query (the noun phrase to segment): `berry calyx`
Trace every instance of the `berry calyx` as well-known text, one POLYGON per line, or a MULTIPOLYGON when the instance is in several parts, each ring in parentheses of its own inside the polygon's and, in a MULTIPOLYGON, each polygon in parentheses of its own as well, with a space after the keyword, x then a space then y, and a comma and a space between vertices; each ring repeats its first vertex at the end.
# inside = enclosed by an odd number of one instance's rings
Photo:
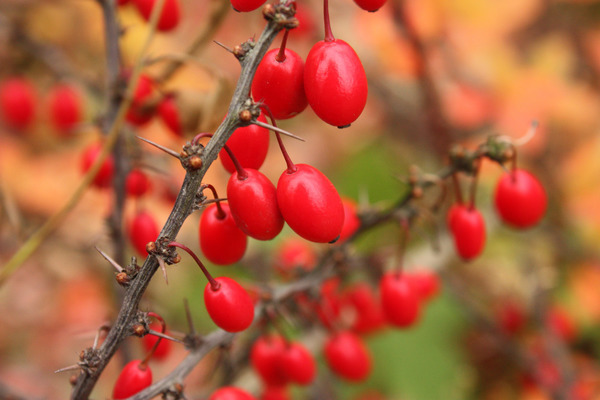
MULTIPOLYGON (((236 129, 227 141, 227 145, 236 157, 240 164, 245 168, 250 168, 258 170, 262 165, 266 157, 268 150, 270 137, 267 129, 254 124, 236 129)), ((228 172, 232 173, 236 170, 232 160, 225 149, 222 149, 219 154, 219 158, 223 166, 228 172)), ((266 123, 266 118, 261 114, 256 120, 266 123)))
POLYGON ((404 328, 410 327, 418 321, 420 314, 420 300, 418 292, 415 289, 408 275, 401 272, 394 271, 386 273, 381 279, 380 284, 381 306, 386 319, 389 323, 397 327, 404 328))
POLYGON ((284 47, 289 31, 286 30, 280 49, 272 49, 266 53, 258 67, 252 85, 252 94, 255 101, 264 103, 269 109, 275 119, 288 119, 300 113, 307 107, 308 103, 304 90, 304 63, 301 57, 294 51, 284 47))
POLYGON ((118 377, 113 390, 113 399, 125 399, 139 392, 148 387, 152 384, 152 372, 148 365, 140 360, 134 360, 125 365, 118 377))
MULTIPOLYGON (((93 185, 99 188, 106 188, 111 186, 114 172, 114 160, 112 155, 108 155, 102 163, 92 182, 93 185)), ((102 150, 102 143, 96 143, 87 147, 82 154, 81 163, 81 172, 86 173, 95 162, 102 150)))
POLYGON ((131 221, 128 232, 130 241, 135 250, 141 255, 147 255, 146 246, 149 242, 154 242, 157 238, 159 234, 159 228, 152 214, 146 211, 138 211, 131 221))
POLYGON ((448 213, 448 225, 454 240, 455 247, 459 256, 466 261, 471 260, 480 255, 484 248, 486 236, 485 226, 485 222, 482 215, 475 207, 457 203, 451 207, 448 213))
POLYGON ((349 44, 342 40, 334 38, 329 24, 328 1, 324 0, 326 38, 316 43, 311 49, 306 59, 304 73, 304 86, 307 99, 312 109, 324 122, 339 127, 347 127, 358 118, 366 105, 368 90, 368 85, 365 71, 357 54, 349 44))
POLYGON ((518 169, 514 169, 508 173, 504 173, 497 184, 494 197, 496 209, 501 219, 506 223, 515 228, 524 229, 531 227, 537 224, 544 215, 547 207, 547 196, 543 187, 536 177, 526 170, 518 169))
POLYGON ((34 87, 27 79, 15 77, 7 80, 2 83, 0 87, 0 113, 6 125, 16 130, 23 131, 30 127, 34 120, 35 116, 37 101, 37 96, 34 87))
POLYGON ((343 331, 338 333, 333 334, 327 341, 324 348, 324 353, 327 364, 331 370, 343 379, 354 382, 360 382, 367 378, 371 371, 372 367, 371 356, 364 343, 359 336, 349 331, 343 331))
POLYGON ((189 253, 202 271, 208 281, 204 291, 204 299, 206 308, 209 315, 215 324, 222 329, 229 332, 239 332, 244 330, 250 326, 254 319, 254 303, 248 293, 241 285, 231 278, 225 277, 221 277, 213 278, 199 258, 186 246, 177 242, 170 242, 168 246, 180 248, 189 253))
POLYGON ((64 137, 70 136, 73 132, 74 128, 81 122, 83 110, 82 109, 82 101, 79 92, 69 85, 63 84, 59 84, 52 88, 48 96, 48 104, 50 121, 58 135, 64 137))

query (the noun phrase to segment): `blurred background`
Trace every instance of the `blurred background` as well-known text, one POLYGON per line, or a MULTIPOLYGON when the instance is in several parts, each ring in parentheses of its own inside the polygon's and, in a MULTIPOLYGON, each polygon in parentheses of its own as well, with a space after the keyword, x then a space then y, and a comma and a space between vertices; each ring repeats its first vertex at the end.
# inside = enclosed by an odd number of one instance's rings
MULTIPOLYGON (((441 211, 422 218, 411 235, 404 258, 406 269, 423 268, 438 272, 443 282, 439 295, 429 303, 418 324, 404 330, 384 328, 364 337, 373 357, 374 370, 366 381, 353 385, 329 376, 318 348, 313 349, 324 377, 311 388, 292 388, 292 398, 383 399, 400 400, 600 398, 599 342, 600 298, 600 207, 600 2, 592 0, 389 0, 375 13, 366 12, 350 0, 330 0, 333 34, 353 46, 365 68, 369 83, 368 104, 358 120, 343 130, 323 123, 310 108, 278 125, 307 141, 284 140, 293 161, 315 165, 333 181, 341 195, 356 200, 359 210, 390 207, 405 191, 409 167, 416 164, 422 172, 435 173, 447 164, 449 151, 455 144, 473 150, 491 135, 503 135, 518 142, 518 164, 538 176, 548 194, 549 206, 544 220, 532 229, 518 231, 503 225, 494 211, 493 190, 503 168, 487 159, 482 164, 476 201, 486 220, 487 242, 482 255, 467 264, 456 255, 445 227, 445 211, 454 199, 449 193, 441 211), (548 327, 534 317, 540 306, 558 315, 560 357, 540 357, 539 338, 548 327), (513 353, 515 347, 533 355, 533 367, 526 372, 513 353), (567 370, 571 389, 566 397, 551 396, 552 386, 566 380, 567 370), (517 324, 508 341, 497 341, 496 329, 517 324), (534 135, 526 137, 533 121, 540 123, 534 135), (514 305, 513 315, 505 306, 514 305)), ((0 82, 19 76, 31 84, 35 98, 34 119, 27 127, 18 129, 4 121, 0 126, 0 258, 4 264, 39 226, 65 205, 82 179, 82 152, 101 137, 101 122, 107 106, 104 28, 101 5, 91 0, 1 0, 0 5, 0 82), (67 83, 79 94, 83 112, 77 126, 65 135, 52 122, 49 108, 50 94, 57 83, 67 83)), ((0 398, 67 399, 71 372, 53 373, 78 361, 80 352, 91 345, 99 327, 116 317, 123 289, 114 283, 114 269, 94 250, 94 245, 111 255, 114 245, 106 221, 115 201, 110 190, 91 187, 56 231, 0 286, 0 398)), ((239 14, 221 0, 180 0, 182 20, 173 31, 157 33, 146 56, 145 74, 157 77, 173 59, 185 59, 184 65, 157 90, 192 92, 201 106, 197 131, 213 132, 225 114, 241 67, 234 57, 212 39, 230 48, 260 34, 265 24, 260 10, 239 14), (190 44, 207 26, 215 30, 210 40, 193 57, 183 57, 190 44)), ((177 161, 133 138, 134 133, 178 151, 188 138, 172 134, 158 117, 142 126, 126 125, 126 151, 133 165, 145 171, 152 182, 149 194, 125 202, 123 223, 126 227, 138 210, 150 210, 160 227, 166 220, 185 173, 177 161)), ((182 301, 188 298, 198 332, 207 333, 216 328, 205 312, 202 297, 205 279, 185 254, 182 263, 168 267, 168 285, 158 272, 145 295, 140 308, 162 314, 174 335, 188 330, 182 301)), ((242 262, 228 267, 208 266, 215 274, 237 276, 251 287, 258 270, 266 283, 283 280, 273 270, 278 247, 294 233, 286 227, 281 235, 269 243, 252 240, 242 262)), ((379 259, 383 270, 399 263, 400 227, 386 224, 360 237, 351 247, 357 255, 379 259)), ((305 58, 312 45, 323 38, 322 2, 314 0, 297 0, 299 28, 291 31, 287 46, 305 58)), ((120 42, 124 69, 133 67, 149 29, 132 3, 116 9, 122 32, 120 42)), ((145 354, 140 339, 129 338, 108 366, 94 392, 94 398, 109 398, 116 377, 125 360, 145 354)), ((203 398, 219 353, 213 351, 186 380, 187 399, 203 398)), ((186 356, 184 347, 173 344, 169 357, 151 363, 156 381, 169 372, 186 356)), ((285 166, 274 139, 261 170, 275 183, 285 166)), ((198 212, 186 221, 177 239, 198 251, 198 212)), ((228 174, 217 160, 204 178, 224 196, 228 174)), ((128 241, 125 256, 144 259, 128 241)), ((251 371, 243 382, 256 390, 251 371)), ((328 245, 312 245, 317 255, 325 251, 328 245)), ((436 199, 435 194, 424 197, 422 207, 436 199)), ((465 192, 470 179, 461 177, 465 192)))

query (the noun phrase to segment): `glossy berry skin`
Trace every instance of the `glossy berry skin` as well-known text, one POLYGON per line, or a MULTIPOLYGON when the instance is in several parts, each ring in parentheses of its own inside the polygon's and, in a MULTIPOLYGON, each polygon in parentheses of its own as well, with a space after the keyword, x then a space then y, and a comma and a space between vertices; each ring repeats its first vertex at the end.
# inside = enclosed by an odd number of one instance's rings
MULTIPOLYGON (((244 168, 250 168, 258 170, 262 165, 266 157, 268 151, 270 138, 268 130, 253 124, 243 127, 237 128, 226 142, 227 145, 239 162, 244 168)), ((231 173, 235 172, 235 166, 226 151, 222 149, 219 154, 220 159, 222 164, 227 171, 231 173)), ((261 114, 256 120, 266 123, 266 118, 261 114)))
POLYGON ((270 240, 277 236, 281 231, 284 225, 284 221, 279 209, 277 202, 276 188, 266 176, 257 170, 248 168, 243 171, 247 176, 241 180, 238 172, 234 172, 229 179, 227 187, 227 195, 228 201, 233 218, 240 230, 249 236, 259 240, 270 240))
POLYGON ((145 109, 144 108, 145 103, 152 98, 154 91, 154 81, 148 76, 143 74, 139 76, 136 88, 135 88, 130 108, 126 114, 126 118, 128 122, 136 126, 142 126, 149 122, 153 118, 153 113, 145 109))
POLYGON ((386 2, 386 0, 354 0, 357 5, 364 10, 371 12, 375 12, 376 11, 383 6, 386 2))
POLYGON ((448 223, 450 231, 453 237, 456 250, 460 257, 467 261, 471 260, 480 255, 484 248, 486 236, 485 222, 480 212, 474 207, 462 204, 455 204, 450 209, 448 215, 448 223))
POLYGON ((172 96, 166 96, 160 103, 158 107, 158 112, 161 119, 171 133, 178 137, 183 137, 183 129, 180 117, 175 98, 172 96))
POLYGON ((326 342, 324 349, 325 360, 330 369, 339 376, 344 379, 353 382, 359 382, 365 380, 371 372, 372 367, 372 363, 370 354, 361 338, 357 335, 348 331, 343 331, 332 335, 326 342))
POLYGON ((304 90, 304 63, 301 57, 294 51, 286 48, 284 51, 285 57, 282 62, 278 60, 279 49, 273 49, 267 52, 258 67, 252 85, 252 94, 255 101, 264 103, 268 106, 275 119, 288 119, 300 113, 307 107, 308 103, 304 90))
POLYGON ((75 89, 68 85, 56 85, 50 92, 47 99, 48 104, 50 121, 58 135, 65 137, 73 133, 73 129, 82 121, 82 100, 80 95, 75 89))
POLYGON ((295 342, 291 342, 286 346, 285 350, 280 359, 280 365, 289 381, 301 385, 308 385, 314 380, 316 373, 316 364, 312 355, 301 343, 295 342))
POLYGON ((342 202, 344 210, 344 221, 340 235, 340 237, 336 243, 336 244, 340 244, 344 242, 356 232, 360 226, 360 220, 357 215, 357 206, 355 201, 349 198, 342 198, 342 202))
POLYGON ((381 305, 378 298, 369 284, 365 282, 360 282, 348 288, 344 294, 344 303, 353 308, 355 314, 355 318, 351 327, 352 332, 362 334, 368 334, 378 331, 384 327, 386 322, 381 305))
MULTIPOLYGON (((172 341, 162 338, 156 349, 152 355, 152 359, 157 360, 164 360, 171 353, 172 345, 172 341)), ((151 334, 147 334, 141 338, 144 349, 148 353, 154 345, 159 339, 157 336, 151 334)), ((153 331, 161 332, 161 325, 157 323, 150 324, 150 329, 155 330, 153 331)), ((168 331, 164 332, 168 335, 169 333, 168 331)))
POLYGON ((152 214, 146 211, 140 211, 135 215, 130 224, 129 231, 129 238, 132 245, 139 254, 144 256, 147 255, 146 246, 148 242, 154 242, 158 237, 159 233, 159 228, 152 214))
MULTIPOLYGON (((157 29, 160 31, 169 31, 178 26, 180 19, 180 6, 178 0, 165 0, 157 25, 157 29)), ((146 21, 150 21, 151 14, 156 0, 133 0, 136 7, 141 15, 146 21)))
POLYGON ((237 226, 230 211, 228 203, 223 202, 219 202, 225 214, 224 218, 219 216, 217 205, 213 204, 206 208, 202 214, 200 221, 199 232, 201 250, 208 260, 217 265, 226 265, 234 263, 240 260, 243 256, 246 250, 247 244, 247 236, 237 226))
POLYGON ((420 314, 420 299, 419 294, 412 284, 410 278, 407 274, 394 272, 388 272, 380 279, 380 288, 381 304, 384 315, 388 323, 400 328, 406 328, 412 326, 418 321, 420 314))
POLYGON ((547 196, 543 187, 536 177, 527 171, 520 169, 503 174, 496 187, 494 196, 496 209, 502 220, 513 227, 523 229, 531 227, 537 224, 544 215, 547 207, 547 196))
MULTIPOLYGON (((92 185, 99 188, 106 188, 111 186, 114 173, 114 160, 112 155, 108 155, 103 162, 98 172, 92 181, 92 185)), ((89 170, 102 151, 102 144, 96 143, 87 147, 84 151, 81 158, 81 170, 84 174, 89 170)))
POLYGON ((214 279, 221 285, 218 289, 214 290, 209 282, 205 288, 204 298, 207 311, 214 323, 222 329, 229 332, 239 332, 244 330, 249 327, 254 318, 254 304, 250 296, 246 290, 233 279, 226 277, 219 277, 214 279))
POLYGON ((351 46, 339 39, 328 41, 319 41, 311 49, 306 60, 304 72, 304 87, 308 102, 316 114, 326 123, 340 127, 348 126, 358 118, 366 105, 368 90, 367 78, 360 59, 351 46))
POLYGON ((336 189, 326 176, 314 167, 304 164, 296 164, 296 170, 292 172, 285 170, 280 177, 277 187, 277 198, 281 214, 292 230, 305 239, 314 242, 325 243, 334 241, 340 235, 344 220, 344 211, 341 199, 336 189))
POLYGON ((281 367, 281 361, 282 356, 286 350, 286 342, 280 335, 265 335, 258 338, 253 344, 251 349, 250 358, 252 366, 257 373, 266 384, 272 386, 282 386, 288 383, 288 379, 281 367))
POLYGON ((152 384, 152 373, 150 368, 146 365, 140 365, 142 360, 134 360, 125 365, 125 366, 118 377, 113 390, 113 399, 125 399, 139 392, 148 387, 152 384))
POLYGON ((142 171, 138 169, 132 169, 128 174, 126 180, 126 191, 127 195, 134 198, 138 198, 149 192, 151 188, 151 182, 147 175, 142 171))
POLYGON ((259 8, 262 4, 264 4, 266 0, 231 0, 232 7, 237 11, 240 12, 247 12, 252 11, 259 8))
POLYGON ((0 87, 0 113, 5 124, 14 129, 21 131, 25 130, 34 122, 37 102, 37 96, 34 88, 29 81, 23 78, 12 78, 3 82, 0 87))

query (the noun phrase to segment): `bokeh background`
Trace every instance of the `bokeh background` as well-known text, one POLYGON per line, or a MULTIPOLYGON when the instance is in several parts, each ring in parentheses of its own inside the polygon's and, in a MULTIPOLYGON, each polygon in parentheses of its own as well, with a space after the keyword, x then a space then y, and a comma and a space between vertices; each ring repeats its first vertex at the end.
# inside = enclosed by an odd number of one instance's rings
MULTIPOLYGON (((541 225, 526 231, 516 231, 502 225, 494 212, 491 193, 502 170, 496 163, 483 162, 476 202, 486 217, 488 240, 483 256, 466 264, 455 255, 445 229, 443 210, 420 221, 404 255, 407 268, 422 266, 455 277, 459 287, 443 285, 440 295, 431 302, 418 325, 407 330, 387 329, 366 338, 374 360, 374 371, 366 382, 352 385, 331 378, 328 398, 413 400, 458 399, 547 399, 543 389, 527 383, 522 372, 491 340, 472 314, 474 308, 493 319, 497 305, 511 299, 529 309, 532 303, 531 270, 545 293, 547 303, 563 309, 576 330, 575 339, 566 345, 570 361, 584 382, 586 399, 599 398, 600 270, 598 246, 600 234, 600 2, 591 0, 389 0, 377 13, 366 13, 350 0, 330 0, 333 33, 353 46, 363 62, 369 81, 368 107, 352 126, 342 130, 326 125, 309 109, 279 126, 304 138, 306 142, 284 139, 294 161, 313 164, 328 175, 342 195, 357 200, 362 208, 390 206, 407 188, 404 180, 411 164, 433 174, 445 165, 450 147, 457 144, 473 149, 491 135, 503 135, 518 140, 525 136, 534 120, 540 123, 535 135, 518 147, 518 163, 538 176, 548 192, 549 209, 541 225)), ((0 125, 0 257, 4 263, 44 221, 64 206, 81 179, 80 159, 83 149, 101 136, 97 125, 105 108, 104 87, 105 62, 101 8, 92 0, 4 0, 0 2, 0 80, 21 74, 33 82, 39 99, 34 127, 20 133, 0 125), (85 118, 75 134, 67 138, 57 135, 48 122, 45 93, 59 80, 75 84, 85 99, 85 118)), ((109 191, 90 188, 57 231, 0 288, 0 398, 11 394, 31 399, 66 399, 70 391, 69 372, 54 374, 55 370, 77 362, 80 351, 91 345, 97 328, 116 316, 122 291, 115 283, 112 269, 93 248, 97 246, 110 254, 112 244, 104 221, 114 202, 109 191)), ((211 42, 164 85, 163 90, 192 90, 205 102, 200 130, 212 132, 223 117, 241 67, 230 53, 211 42)), ((182 299, 189 299, 198 331, 207 333, 215 328, 203 309, 202 292, 206 281, 186 255, 181 263, 168 269, 169 284, 157 273, 143 300, 142 309, 162 314, 174 332, 187 332, 182 299)), ((180 185, 184 172, 177 162, 148 146, 129 139, 127 152, 153 177, 152 195, 126 203, 125 224, 137 208, 151 210, 160 225, 167 219, 172 202, 169 196, 180 185)), ((180 56, 224 0, 181 1, 183 20, 175 31, 157 34, 146 57, 155 61, 144 69, 149 75, 159 72, 167 59, 180 56)), ((235 266, 210 268, 220 274, 240 277, 251 286, 254 270, 270 268, 278 244, 293 233, 287 229, 273 242, 252 241, 244 260, 235 266)), ((242 14, 229 9, 213 38, 230 47, 259 35, 265 23, 259 10, 242 14)), ((304 58, 312 45, 323 37, 321 1, 296 0, 302 17, 300 29, 291 32, 288 45, 304 58)), ((357 254, 382 256, 385 269, 397 264, 400 228, 390 223, 364 236, 354 245, 357 254)), ((123 32, 121 44, 124 65, 134 65, 149 29, 131 4, 117 9, 123 32)), ((125 359, 144 354, 138 339, 130 338, 105 371, 95 391, 94 399, 110 398, 112 385, 125 359)), ((213 351, 187 380, 188 398, 201 398, 219 353, 213 351)), ((178 150, 186 141, 170 134, 159 120, 131 132, 178 150)), ((274 183, 285 165, 274 140, 262 170, 274 183)), ((167 373, 186 355, 182 346, 176 346, 167 360, 152 365, 156 380, 167 373)), ((178 240, 198 249, 198 215, 192 215, 181 230, 178 240)), ((217 161, 204 179, 224 194, 228 175, 217 161)), ((520 346, 531 346, 534 327, 515 340, 520 346)), ((294 398, 307 398, 321 392, 294 388, 294 398)), ((256 388, 250 372, 242 382, 256 388)), ((128 257, 136 254, 128 244, 128 257)))

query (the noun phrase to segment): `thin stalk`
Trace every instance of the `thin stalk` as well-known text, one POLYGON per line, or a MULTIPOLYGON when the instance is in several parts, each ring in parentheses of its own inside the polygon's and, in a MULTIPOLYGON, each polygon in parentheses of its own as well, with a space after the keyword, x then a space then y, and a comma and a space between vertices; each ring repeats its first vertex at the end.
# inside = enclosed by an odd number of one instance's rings
POLYGON ((218 196, 217 192, 213 185, 209 184, 204 184, 202 190, 206 188, 210 189, 216 202, 217 212, 217 219, 221 220, 225 218, 226 214, 221 206, 219 197, 218 196))
MULTIPOLYGON (((297 167, 295 165, 292 161, 284 145, 281 137, 278 131, 274 131, 277 139, 277 141, 287 166, 287 173, 293 173, 297 171, 297 167)), ((275 127, 277 127, 275 118, 274 118, 272 113, 269 108, 265 106, 261 106, 261 109, 263 109, 271 121, 271 124, 275 127)))
POLYGON ((289 31, 290 30, 286 29, 281 43, 279 51, 277 54, 275 58, 277 62, 284 62, 286 59, 285 50, 288 37, 289 31))
POLYGON ((324 0, 324 18, 325 36, 324 41, 327 42, 331 42, 335 40, 335 38, 332 32, 331 27, 329 13, 328 0, 324 0))
MULTIPOLYGON (((157 340, 154 344, 153 346, 139 365, 145 367, 154 353, 158 347, 162 339, 163 338, 159 336, 157 340)), ((148 316, 156 319, 160 322, 161 326, 161 333, 164 334, 166 330, 166 324, 163 318, 159 315, 153 312, 148 312, 148 316)))
POLYGON ((172 247, 177 247, 187 252, 194 260, 198 265, 208 280, 211 286, 211 289, 214 291, 218 290, 221 286, 219 282, 215 280, 201 261, 193 251, 186 246, 177 242, 173 241, 167 246, 172 247))
POLYGON ((477 158, 475 162, 476 162, 475 170, 473 178, 470 189, 469 204, 469 209, 472 210, 475 208, 475 202, 478 180, 481 164, 481 158, 477 158))

